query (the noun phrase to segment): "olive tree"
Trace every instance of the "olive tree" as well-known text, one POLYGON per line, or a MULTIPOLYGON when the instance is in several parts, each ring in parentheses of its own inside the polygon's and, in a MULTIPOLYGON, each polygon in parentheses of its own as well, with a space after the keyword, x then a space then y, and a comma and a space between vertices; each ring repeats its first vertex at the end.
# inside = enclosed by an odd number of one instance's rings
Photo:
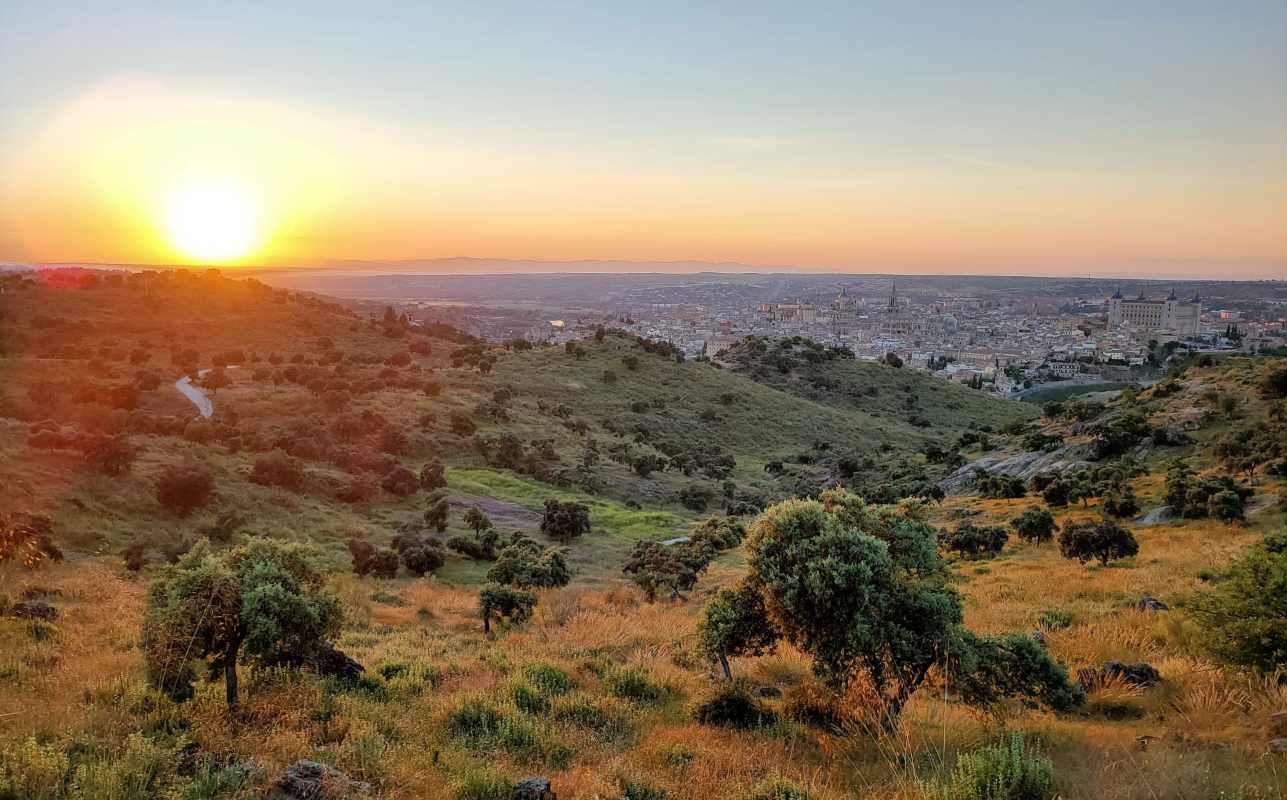
POLYGON ((483 586, 479 593, 479 612, 484 624, 484 633, 490 633, 492 619, 508 619, 513 622, 524 622, 530 617, 536 602, 536 596, 529 591, 491 583, 483 586))
POLYGON ((554 499, 546 499, 540 528, 543 533, 557 541, 566 543, 590 531, 589 508, 584 504, 572 501, 565 502, 554 499))
POLYGON ((1132 557, 1138 553, 1138 543, 1129 529, 1109 518, 1104 519, 1072 522, 1066 524, 1060 534, 1058 541, 1061 555, 1084 564, 1096 558, 1104 566, 1111 560, 1132 557))
POLYGON ((324 587, 323 577, 302 545, 257 538, 222 555, 215 554, 204 540, 198 544, 149 589, 142 639, 149 676, 155 685, 181 700, 191 696, 195 662, 205 661, 213 675, 223 674, 229 711, 238 710, 238 662, 244 660, 266 665, 300 666, 319 654, 341 627, 341 608, 336 597, 324 587))
POLYGON ((1055 519, 1049 510, 1045 508, 1033 508, 1026 511, 1011 521, 1011 525, 1020 539, 1025 541, 1034 542, 1039 544, 1051 540, 1056 529, 1055 519))
POLYGON ((699 628, 701 647, 706 654, 718 660, 726 679, 732 680, 729 656, 756 656, 771 652, 781 636, 768 619, 760 589, 749 581, 745 581, 736 588, 721 590, 704 609, 699 628))

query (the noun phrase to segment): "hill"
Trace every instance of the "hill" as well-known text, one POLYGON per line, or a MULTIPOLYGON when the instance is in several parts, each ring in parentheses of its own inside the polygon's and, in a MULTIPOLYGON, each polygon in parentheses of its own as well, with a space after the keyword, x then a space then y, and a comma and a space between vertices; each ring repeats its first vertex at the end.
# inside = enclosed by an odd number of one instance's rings
MULTIPOLYGON (((374 798, 509 798, 518 778, 542 774, 566 798, 969 798, 957 757, 988 764, 982 745, 1013 732, 1050 759, 1053 785, 1041 798, 1271 798, 1285 793, 1280 760, 1265 745, 1287 700, 1279 673, 1251 668, 1213 650, 1195 604, 1241 583, 1230 565, 1287 523, 1282 398, 1269 388, 1287 358, 1194 363, 1154 386, 1030 409, 902 369, 854 362, 795 341, 718 365, 680 360, 669 347, 610 332, 566 348, 493 347, 448 329, 358 317, 327 299, 212 275, 56 272, 0 279, 0 546, 42 523, 65 560, 34 567, 0 561, 0 797, 261 798, 290 764, 309 758, 369 784, 374 798), (868 507, 857 518, 890 520, 902 538, 862 538, 877 561, 928 530, 925 582, 959 602, 965 628, 977 637, 1016 637, 1086 684, 1086 703, 1057 713, 1014 698, 979 706, 947 678, 950 660, 930 670, 891 734, 864 717, 878 701, 863 677, 836 694, 821 678, 807 640, 728 658, 756 711, 744 727, 717 725, 700 708, 728 690, 698 631, 708 603, 749 575, 758 543, 636 551, 635 542, 707 533, 727 511, 754 527, 761 508, 841 482, 867 497, 891 502, 924 492, 957 470, 963 481, 939 503, 868 507), (234 554, 256 535, 310 545, 343 618, 329 642, 364 668, 244 658, 240 710, 231 715, 218 682, 199 682, 179 701, 149 666, 148 587, 185 570, 165 565, 199 542, 193 558, 234 554), (481 624, 479 586, 498 562, 429 543, 455 537, 478 542, 465 511, 483 508, 506 544, 514 531, 561 552, 572 582, 531 585, 532 613, 481 624), (1138 541, 1138 555, 1081 564, 1054 542, 1003 536, 996 550, 956 549, 962 531, 1009 532, 1020 514, 1046 511, 1059 529, 1113 518, 1138 541), (443 564, 415 576, 405 555, 394 577, 354 573, 348 542, 383 548, 404 542, 443 553, 443 564), (627 556, 680 577, 675 597, 651 601, 621 573, 627 556), (547 500, 584 504, 590 532, 553 539, 541 524, 547 500), (178 492, 199 502, 189 511, 159 488, 192 474, 211 476, 214 492, 178 492), (205 420, 174 384, 188 375, 208 393, 215 413, 205 420), (1157 684, 1103 672, 1111 661, 1157 669, 1157 684), (447 493, 446 529, 434 528, 437 484, 447 493), (775 348, 788 366, 756 374, 775 348), (1045 464, 1019 479, 1010 466, 1045 464)), ((839 550, 806 566, 817 584, 854 552, 839 550)), ((840 596, 890 587, 882 574, 840 584, 840 596)), ((184 638, 204 624, 204 613, 180 620, 184 638)), ((995 677, 1020 684, 1031 675, 1018 668, 995 677)))

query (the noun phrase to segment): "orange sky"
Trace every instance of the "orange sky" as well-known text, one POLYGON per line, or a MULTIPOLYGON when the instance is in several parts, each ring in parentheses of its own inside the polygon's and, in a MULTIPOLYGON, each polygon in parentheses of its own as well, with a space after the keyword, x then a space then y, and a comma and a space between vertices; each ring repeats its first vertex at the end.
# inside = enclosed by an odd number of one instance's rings
MULTIPOLYGON (((549 86, 513 83, 514 106, 471 110, 461 87, 453 103, 428 103, 435 83, 407 84, 403 113, 386 101, 371 109, 346 81, 361 65, 339 63, 324 91, 288 91, 219 70, 171 75, 152 69, 76 73, 56 90, 34 91, 7 128, 0 122, 0 261, 260 264, 451 257, 729 261, 823 269, 1101 274, 1123 272, 1224 277, 1287 277, 1287 108, 1264 105, 1276 86, 1247 87, 1254 63, 1237 65, 1237 91, 1195 86, 1197 72, 1170 79, 1159 63, 1133 94, 1096 76, 1068 72, 1051 77, 1050 91, 1082 91, 1051 105, 1063 118, 1040 117, 1044 83, 1023 83, 1019 65, 986 63, 984 52, 962 51, 939 75, 903 77, 906 98, 865 99, 845 90, 859 80, 869 93, 894 91, 864 72, 824 78, 825 52, 780 86, 746 83, 732 100, 706 83, 659 83, 667 73, 622 86, 631 60, 605 95, 580 72, 549 86), (226 205, 181 200, 212 184, 221 187, 226 205), (1202 100, 1187 108, 1165 95, 1200 91, 1202 100), (809 105, 792 105, 792 96, 824 83, 809 105), (991 71, 991 82, 965 80, 981 63, 991 71), (701 107, 723 105, 730 111, 703 116, 701 107)), ((505 66, 487 65, 468 89, 481 94, 505 66)), ((711 63, 709 75, 725 80, 732 65, 711 63)), ((410 80, 410 66, 376 86, 410 80)), ((914 65, 895 53, 888 64, 914 65)))

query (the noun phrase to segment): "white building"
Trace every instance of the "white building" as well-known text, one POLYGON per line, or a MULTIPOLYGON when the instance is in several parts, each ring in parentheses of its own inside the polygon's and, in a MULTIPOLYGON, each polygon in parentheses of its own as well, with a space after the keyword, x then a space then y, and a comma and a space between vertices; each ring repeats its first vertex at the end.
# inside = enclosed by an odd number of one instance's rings
POLYGON ((1201 298, 1196 293, 1190 301, 1178 300, 1173 289, 1165 300, 1149 300, 1142 293, 1135 299, 1125 299, 1119 290, 1107 300, 1106 307, 1108 328, 1113 329, 1128 326, 1148 331, 1168 332, 1180 336, 1192 336, 1198 333, 1201 310, 1201 298))

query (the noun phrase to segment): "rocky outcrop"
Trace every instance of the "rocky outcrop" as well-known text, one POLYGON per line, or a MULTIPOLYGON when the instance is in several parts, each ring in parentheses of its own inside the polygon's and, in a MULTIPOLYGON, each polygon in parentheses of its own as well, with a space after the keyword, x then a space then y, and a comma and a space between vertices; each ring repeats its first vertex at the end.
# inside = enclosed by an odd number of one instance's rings
POLYGON ((344 800, 368 793, 373 789, 369 783, 352 780, 342 772, 331 767, 309 760, 299 760, 287 768, 265 795, 265 800, 344 800))
POLYGON ((556 795, 553 791, 549 779, 541 777, 528 777, 516 782, 511 795, 511 800, 556 800, 556 795))
POLYGON ((1026 481, 1037 474, 1045 472, 1059 473, 1083 469, 1091 465, 1089 460, 1090 450, 1088 445, 1080 444, 1063 446, 1052 451, 1030 451, 1004 457, 984 456, 959 468, 938 483, 946 494, 965 494, 973 488, 979 470, 995 475, 1016 476, 1026 481))
POLYGON ((1149 595, 1144 595, 1135 605, 1136 610, 1146 612, 1159 612, 1168 610, 1169 606, 1163 602, 1149 595))
POLYGON ((1164 524, 1173 520, 1177 516, 1173 508, 1167 504, 1154 509, 1139 517, 1135 520, 1136 524, 1145 525, 1151 525, 1164 524))

